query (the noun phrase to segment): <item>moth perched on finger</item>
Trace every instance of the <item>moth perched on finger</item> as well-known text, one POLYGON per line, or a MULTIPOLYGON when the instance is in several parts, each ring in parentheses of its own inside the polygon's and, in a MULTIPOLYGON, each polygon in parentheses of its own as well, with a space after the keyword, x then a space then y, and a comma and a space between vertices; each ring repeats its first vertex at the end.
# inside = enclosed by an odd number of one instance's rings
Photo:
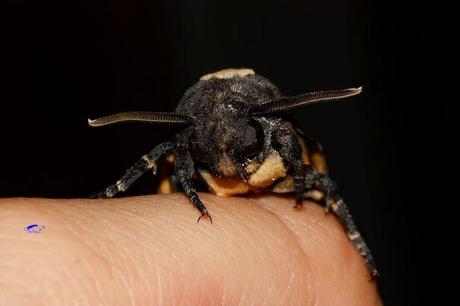
POLYGON ((283 96, 279 89, 267 79, 250 69, 227 69, 202 76, 199 81, 187 90, 173 113, 143 112, 132 112, 120 113, 88 121, 90 126, 102 126, 116 123, 137 121, 182 126, 173 141, 159 144, 149 153, 141 157, 117 182, 98 194, 99 197, 110 198, 125 190, 145 172, 149 170, 156 174, 162 165, 170 164, 174 167, 171 175, 161 178, 159 192, 168 192, 182 190, 190 198, 191 202, 201 213, 197 221, 206 216, 212 223, 211 215, 197 194, 196 186, 198 181, 204 182, 210 191, 221 196, 229 196, 257 192, 295 193, 295 207, 301 206, 304 199, 312 199, 325 206, 326 211, 333 212, 364 259, 373 277, 378 275, 372 255, 356 227, 345 203, 337 192, 335 183, 327 176, 327 167, 321 147, 316 141, 304 135, 286 116, 287 112, 317 103, 340 100, 357 95, 362 91, 362 87, 337 90, 311 92, 295 96, 283 96))

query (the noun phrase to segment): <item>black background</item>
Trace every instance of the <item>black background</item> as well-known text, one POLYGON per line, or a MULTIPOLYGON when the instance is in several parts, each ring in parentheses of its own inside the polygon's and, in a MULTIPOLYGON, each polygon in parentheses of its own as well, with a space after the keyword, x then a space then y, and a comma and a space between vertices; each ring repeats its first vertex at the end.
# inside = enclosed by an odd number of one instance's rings
MULTIPOLYGON (((376 257, 381 273, 379 287, 386 305, 418 305, 446 299, 445 292, 435 290, 436 286, 448 282, 444 276, 455 264, 448 255, 454 252, 439 239, 452 229, 438 227, 457 200, 449 178, 458 149, 454 128, 453 100, 445 92, 444 71, 450 64, 444 51, 445 34, 442 11, 427 4, 395 1, 370 2, 365 0, 317 1, 89 1, 17 1, 8 2, 2 39, 4 87, 1 94, 0 196, 83 197, 113 182, 140 156, 172 135, 173 129, 159 126, 125 125, 95 129, 87 128, 86 119, 117 112, 135 110, 172 111, 184 91, 203 74, 227 67, 249 67, 272 80, 286 94, 292 95, 312 90, 364 86, 364 94, 345 103, 317 105, 294 114, 307 133, 320 140, 326 152, 331 172, 376 257)), ((147 174, 127 194, 151 193, 154 178, 147 174)))

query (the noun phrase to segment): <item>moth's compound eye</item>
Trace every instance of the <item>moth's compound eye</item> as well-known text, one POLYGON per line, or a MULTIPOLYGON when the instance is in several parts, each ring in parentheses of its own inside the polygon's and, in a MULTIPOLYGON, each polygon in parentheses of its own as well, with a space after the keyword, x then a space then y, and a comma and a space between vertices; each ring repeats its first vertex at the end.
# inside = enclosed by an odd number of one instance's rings
POLYGON ((251 119, 248 124, 246 128, 244 136, 242 145, 244 149, 244 152, 247 157, 251 157, 255 155, 261 151, 263 147, 264 139, 264 135, 263 130, 260 124, 255 120, 251 119))
POLYGON ((193 158, 194 159, 198 161, 205 162, 205 163, 209 162, 208 153, 208 152, 202 149, 202 146, 200 146, 200 139, 198 139, 197 135, 195 130, 193 130, 190 136, 190 141, 189 139, 190 145, 190 152, 193 158))

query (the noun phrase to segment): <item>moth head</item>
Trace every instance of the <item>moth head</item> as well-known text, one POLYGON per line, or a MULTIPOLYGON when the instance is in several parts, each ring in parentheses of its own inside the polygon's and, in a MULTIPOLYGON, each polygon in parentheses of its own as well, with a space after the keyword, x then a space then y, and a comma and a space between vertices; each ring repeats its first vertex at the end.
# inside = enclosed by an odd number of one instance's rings
POLYGON ((257 118, 253 118, 250 112, 250 104, 240 101, 227 101, 213 105, 213 111, 209 112, 205 111, 197 116, 202 119, 191 126, 191 131, 189 145, 189 150, 191 155, 194 160, 205 165, 215 176, 233 176, 240 175, 243 165, 260 155, 264 147, 264 131, 263 127, 257 118))
POLYGON ((241 175, 245 166, 256 160, 260 162, 265 149, 271 145, 271 128, 262 123, 261 117, 276 117, 283 113, 317 103, 344 99, 358 94, 362 91, 362 87, 336 90, 311 92, 295 96, 288 96, 257 103, 240 100, 223 100, 218 103, 212 103, 211 109, 207 103, 203 110, 196 113, 196 117, 201 119, 193 124, 190 139, 190 151, 193 159, 207 165, 213 174, 219 176, 230 176, 241 175))

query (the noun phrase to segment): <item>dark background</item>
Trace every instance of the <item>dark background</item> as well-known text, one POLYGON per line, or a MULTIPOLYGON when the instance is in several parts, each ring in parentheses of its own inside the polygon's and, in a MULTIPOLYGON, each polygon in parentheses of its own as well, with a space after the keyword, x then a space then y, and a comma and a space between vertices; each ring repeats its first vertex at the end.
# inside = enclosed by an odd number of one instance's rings
MULTIPOLYGON (((364 94, 345 103, 325 104, 298 111, 294 115, 306 132, 318 139, 325 148, 332 176, 337 182, 376 258, 381 272, 378 286, 387 305, 418 305, 447 299, 446 275, 456 266, 451 245, 440 240, 451 230, 445 218, 457 201, 450 177, 459 150, 454 129, 453 99, 447 97, 444 69, 450 65, 445 49, 445 33, 442 9, 420 3, 390 1, 372 2, 363 0, 321 1, 94 1, 17 1, 10 1, 3 20, 2 59, 3 88, 1 93, 0 196, 83 197, 112 183, 143 154, 172 135, 174 130, 165 126, 125 125, 96 129, 87 128, 86 119, 117 112, 133 110, 172 111, 184 91, 203 74, 228 67, 249 67, 272 80, 286 94, 292 95, 312 90, 364 86, 364 94), (441 284, 444 290, 435 290, 441 284)), ((127 194, 151 193, 154 178, 146 174, 127 194)))

